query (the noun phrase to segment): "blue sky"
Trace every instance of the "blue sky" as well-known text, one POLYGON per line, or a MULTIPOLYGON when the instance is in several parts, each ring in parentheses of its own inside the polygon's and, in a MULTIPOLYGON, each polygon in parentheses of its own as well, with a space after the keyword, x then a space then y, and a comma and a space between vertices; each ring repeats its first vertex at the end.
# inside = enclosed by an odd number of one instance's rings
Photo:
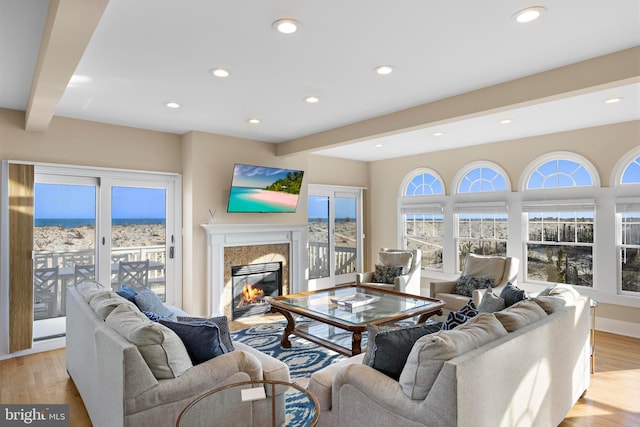
MULTIPOLYGON (((308 218, 328 218, 328 206, 327 197, 319 196, 310 196, 308 199, 308 218)), ((335 198, 335 217, 338 219, 343 219, 348 217, 352 220, 356 218, 356 212, 355 199, 351 198, 335 198)))
POLYGON ((238 164, 234 166, 233 186, 240 187, 263 188, 282 178, 286 177, 293 170, 266 167, 243 165, 238 164))
MULTIPOLYGON (((49 219, 80 218, 95 218, 96 194, 96 187, 92 186, 52 184, 42 184, 38 183, 35 187, 35 218, 40 219, 45 218, 49 219)), ((113 187, 112 194, 112 218, 165 218, 166 197, 164 189, 120 187, 113 187)))

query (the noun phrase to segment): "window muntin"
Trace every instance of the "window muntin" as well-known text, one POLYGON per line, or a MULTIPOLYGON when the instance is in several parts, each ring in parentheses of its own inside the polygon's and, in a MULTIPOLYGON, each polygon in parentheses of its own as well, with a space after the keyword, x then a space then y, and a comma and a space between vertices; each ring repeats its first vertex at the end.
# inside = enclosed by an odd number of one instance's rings
POLYGON ((538 208, 534 206, 527 209, 527 238, 525 243, 527 256, 526 273, 526 280, 570 284, 582 286, 593 287, 593 249, 595 222, 594 208, 577 209, 571 206, 565 209, 553 208, 538 208))
POLYGON ((528 178, 526 189, 547 189, 567 187, 590 186, 594 186, 594 181, 592 176, 585 166, 576 161, 567 159, 555 159, 546 162, 535 169, 528 178))
POLYGON ((405 196, 412 196, 429 195, 444 194, 444 187, 440 178, 430 173, 422 173, 413 177, 406 186, 404 193, 405 196))
POLYGON ((407 213, 403 215, 403 245, 405 249, 421 249, 422 255, 422 267, 442 270, 443 266, 442 259, 442 254, 444 231, 444 218, 442 212, 438 213, 407 213))
POLYGON ((478 167, 465 174, 461 179, 458 186, 458 193, 490 192, 495 191, 507 191, 507 186, 506 181, 503 175, 499 172, 489 167, 478 167))

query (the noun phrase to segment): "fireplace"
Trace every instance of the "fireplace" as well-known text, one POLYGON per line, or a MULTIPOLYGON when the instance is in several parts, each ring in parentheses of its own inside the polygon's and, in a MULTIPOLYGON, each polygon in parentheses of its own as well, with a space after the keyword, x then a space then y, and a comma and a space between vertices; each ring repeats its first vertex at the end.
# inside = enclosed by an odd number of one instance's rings
POLYGON ((265 263, 233 266, 231 267, 232 287, 232 296, 233 300, 232 309, 232 318, 235 319, 245 316, 251 316, 264 313, 269 311, 270 306, 266 300, 266 297, 274 297, 282 295, 282 262, 265 263))

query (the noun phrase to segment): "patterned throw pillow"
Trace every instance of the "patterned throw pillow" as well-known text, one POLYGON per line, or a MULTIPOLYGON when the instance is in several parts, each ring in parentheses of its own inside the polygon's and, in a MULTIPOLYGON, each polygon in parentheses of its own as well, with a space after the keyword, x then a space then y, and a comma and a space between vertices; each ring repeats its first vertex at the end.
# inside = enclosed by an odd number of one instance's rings
POLYGON ((376 263, 375 268, 373 282, 378 283, 393 284, 396 277, 401 275, 403 270, 403 266, 391 266, 377 265, 376 263))
POLYGON ((480 312, 471 298, 466 305, 461 309, 457 312, 464 315, 470 318, 475 316, 480 312))
POLYGON ((465 315, 458 312, 450 312, 446 320, 441 324, 441 330, 449 330, 453 329, 458 326, 463 324, 471 318, 465 315))
POLYGON ((456 282, 455 293, 460 295, 467 296, 472 296, 473 290, 479 289, 492 288, 494 284, 493 278, 483 278, 473 277, 461 275, 456 282))

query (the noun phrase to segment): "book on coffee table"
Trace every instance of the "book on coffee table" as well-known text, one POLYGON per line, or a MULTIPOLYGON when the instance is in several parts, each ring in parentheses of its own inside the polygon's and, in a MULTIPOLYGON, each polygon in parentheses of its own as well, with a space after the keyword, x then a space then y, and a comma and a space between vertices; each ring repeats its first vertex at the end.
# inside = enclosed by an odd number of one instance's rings
POLYGON ((379 296, 368 295, 360 293, 356 293, 355 295, 351 295, 342 297, 331 297, 330 300, 334 303, 349 308, 353 308, 365 306, 371 304, 380 300, 379 296))

